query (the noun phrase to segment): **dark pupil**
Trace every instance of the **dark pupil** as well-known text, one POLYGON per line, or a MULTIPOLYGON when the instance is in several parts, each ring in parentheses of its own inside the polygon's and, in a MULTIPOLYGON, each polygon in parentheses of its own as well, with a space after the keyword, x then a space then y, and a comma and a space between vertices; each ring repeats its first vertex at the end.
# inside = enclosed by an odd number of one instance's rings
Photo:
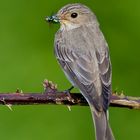
POLYGON ((78 15, 77 13, 72 13, 71 16, 72 18, 76 18, 78 15))

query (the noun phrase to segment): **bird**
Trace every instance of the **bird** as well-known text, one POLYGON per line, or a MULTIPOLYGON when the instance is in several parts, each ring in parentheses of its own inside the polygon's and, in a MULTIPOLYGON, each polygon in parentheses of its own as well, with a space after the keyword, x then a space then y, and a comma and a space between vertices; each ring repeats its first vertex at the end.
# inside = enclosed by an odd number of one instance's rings
POLYGON ((112 69, 108 45, 103 34, 100 29, 98 20, 97 20, 96 16, 92 10, 85 5, 78 3, 74 3, 72 4, 68 4, 62 7, 57 13, 58 14, 46 18, 47 21, 52 22, 60 22, 60 29, 56 32, 54 42, 54 50, 56 58, 66 76, 73 86, 79 89, 82 94, 85 98, 89 105, 91 112, 95 129, 96 140, 115 140, 114 136, 109 123, 109 118, 108 111, 112 89, 112 69))

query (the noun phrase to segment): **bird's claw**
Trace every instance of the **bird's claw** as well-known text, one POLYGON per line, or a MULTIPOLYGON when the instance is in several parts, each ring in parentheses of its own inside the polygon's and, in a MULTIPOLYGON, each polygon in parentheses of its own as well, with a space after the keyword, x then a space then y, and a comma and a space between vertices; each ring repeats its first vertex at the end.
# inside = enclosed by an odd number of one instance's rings
POLYGON ((73 86, 68 89, 63 92, 68 95, 68 101, 73 102, 74 102, 74 100, 71 95, 70 93, 72 92, 70 92, 74 87, 73 86))

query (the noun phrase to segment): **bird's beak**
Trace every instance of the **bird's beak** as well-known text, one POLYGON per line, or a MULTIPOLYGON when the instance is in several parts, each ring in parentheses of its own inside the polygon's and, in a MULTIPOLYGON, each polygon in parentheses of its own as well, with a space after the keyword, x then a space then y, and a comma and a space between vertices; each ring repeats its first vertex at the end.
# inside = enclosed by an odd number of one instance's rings
POLYGON ((50 23, 50 22, 53 23, 59 23, 60 21, 60 20, 57 15, 53 15, 51 16, 47 16, 45 19, 46 21, 50 23))

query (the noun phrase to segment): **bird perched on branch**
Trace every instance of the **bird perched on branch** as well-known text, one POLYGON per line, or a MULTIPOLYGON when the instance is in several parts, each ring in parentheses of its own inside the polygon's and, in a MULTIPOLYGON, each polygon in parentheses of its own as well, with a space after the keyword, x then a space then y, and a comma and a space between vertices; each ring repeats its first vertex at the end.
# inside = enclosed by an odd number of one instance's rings
POLYGON ((77 3, 73 4, 69 4, 63 7, 59 10, 57 14, 46 18, 47 21, 51 22, 59 22, 61 25, 58 31, 55 36, 55 55, 65 74, 74 87, 77 87, 86 99, 90 107, 95 127, 96 133, 96 140, 115 140, 110 127, 108 120, 108 108, 110 100, 111 90, 111 80, 112 74, 111 69, 111 65, 108 46, 104 37, 99 27, 99 24, 95 15, 87 6, 77 3))

